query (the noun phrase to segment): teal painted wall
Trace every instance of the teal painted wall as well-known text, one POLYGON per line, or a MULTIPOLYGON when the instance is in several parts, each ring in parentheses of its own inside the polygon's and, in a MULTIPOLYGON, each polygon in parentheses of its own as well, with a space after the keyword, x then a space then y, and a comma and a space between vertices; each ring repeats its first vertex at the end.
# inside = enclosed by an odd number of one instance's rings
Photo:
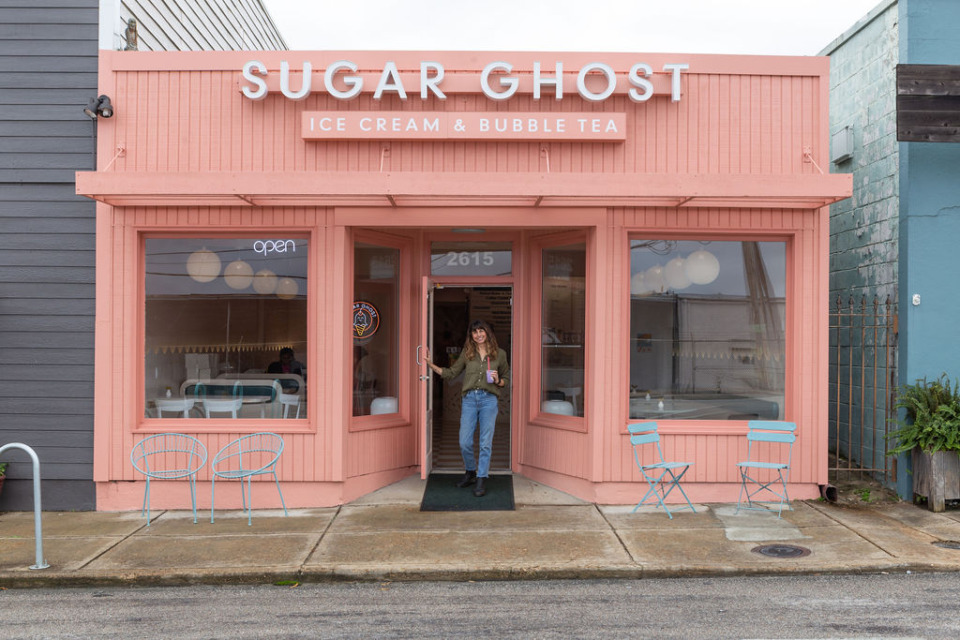
MULTIPOLYGON (((899 375, 901 383, 909 383, 925 376, 933 378, 944 372, 954 378, 960 377, 960 143, 911 143, 900 143, 900 236, 899 259, 900 342, 899 375), (917 307, 911 302, 915 293, 921 297, 917 307)), ((899 4, 901 64, 960 64, 960 3, 956 0, 902 0, 899 4)))

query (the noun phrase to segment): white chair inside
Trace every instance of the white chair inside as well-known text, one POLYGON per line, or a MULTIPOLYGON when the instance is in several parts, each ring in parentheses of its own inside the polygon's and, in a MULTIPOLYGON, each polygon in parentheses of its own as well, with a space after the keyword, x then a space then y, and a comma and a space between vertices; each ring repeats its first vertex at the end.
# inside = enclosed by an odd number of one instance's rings
POLYGON ((301 397, 297 394, 292 394, 280 393, 279 400, 283 409, 282 418, 287 419, 292 408, 296 409, 295 419, 300 419, 300 413, 301 397))

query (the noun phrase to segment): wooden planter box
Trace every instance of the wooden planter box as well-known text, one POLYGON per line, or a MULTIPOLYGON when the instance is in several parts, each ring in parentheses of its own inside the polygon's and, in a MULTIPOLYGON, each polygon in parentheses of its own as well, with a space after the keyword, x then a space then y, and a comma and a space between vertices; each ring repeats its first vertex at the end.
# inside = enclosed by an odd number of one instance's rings
POLYGON ((932 512, 944 512, 946 500, 955 500, 960 499, 960 453, 949 451, 940 451, 931 453, 915 448, 912 452, 913 478, 913 493, 927 498, 928 507, 932 512))

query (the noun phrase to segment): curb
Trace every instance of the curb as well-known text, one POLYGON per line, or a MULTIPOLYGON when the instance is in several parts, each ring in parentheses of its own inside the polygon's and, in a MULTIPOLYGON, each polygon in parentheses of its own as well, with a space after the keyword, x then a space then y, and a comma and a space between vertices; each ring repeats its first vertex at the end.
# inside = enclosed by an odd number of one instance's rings
POLYGON ((520 568, 496 567, 471 569, 412 567, 408 568, 358 567, 338 567, 294 570, 209 570, 115 573, 48 573, 43 575, 23 572, 0 572, 0 587, 17 589, 65 587, 158 586, 275 584, 281 582, 308 583, 312 584, 346 582, 406 582, 425 581, 450 582, 577 580, 628 580, 721 577, 742 577, 828 575, 863 575, 893 573, 913 573, 960 572, 960 567, 915 563, 856 567, 716 567, 652 568, 634 567, 520 568))

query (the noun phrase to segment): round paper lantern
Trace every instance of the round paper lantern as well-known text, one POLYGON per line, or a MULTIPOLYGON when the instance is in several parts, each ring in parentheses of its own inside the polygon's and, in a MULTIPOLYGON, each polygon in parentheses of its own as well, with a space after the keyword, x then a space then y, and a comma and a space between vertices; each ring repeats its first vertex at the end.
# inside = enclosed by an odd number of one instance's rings
POLYGON ((263 269, 255 274, 253 281, 253 288, 256 293, 264 295, 272 294, 276 291, 278 284, 278 278, 273 272, 267 269, 263 269))
POLYGON ((644 273, 640 272, 631 277, 630 286, 630 291, 631 295, 637 295, 641 296, 651 293, 650 287, 646 283, 644 279, 644 273))
POLYGON ((711 253, 705 250, 701 249, 690 254, 686 259, 685 271, 691 282, 700 285, 709 284, 718 278, 720 267, 718 259, 711 253))
POLYGON ((241 260, 236 260, 227 265, 224 271, 224 279, 226 283, 230 288, 238 290, 245 289, 251 285, 253 281, 253 269, 249 264, 241 260))
POLYGON ((195 281, 203 283, 210 282, 219 276, 221 267, 221 260, 217 254, 204 248, 193 252, 189 257, 186 263, 186 270, 189 276, 195 281))
POLYGON ((295 298, 299 292, 298 284, 294 279, 286 277, 279 280, 277 287, 276 294, 279 298, 287 300, 295 298))
POLYGON ((675 257, 668 262, 664 268, 664 276, 667 283, 672 290, 681 290, 689 286, 691 282, 685 271, 685 262, 683 258, 679 257, 675 257))
POLYGON ((666 283, 664 277, 664 270, 660 265, 656 265, 644 271, 644 281, 649 289, 655 293, 662 293, 666 288, 666 283))

